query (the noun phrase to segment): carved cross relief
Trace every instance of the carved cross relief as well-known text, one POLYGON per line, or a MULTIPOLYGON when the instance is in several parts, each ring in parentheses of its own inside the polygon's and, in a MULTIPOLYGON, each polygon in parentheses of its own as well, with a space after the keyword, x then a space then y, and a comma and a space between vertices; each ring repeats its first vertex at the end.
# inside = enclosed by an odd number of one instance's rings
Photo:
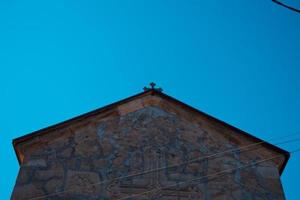
MULTIPOLYGON (((139 167, 143 170, 134 169, 134 166, 132 171, 136 171, 138 173, 142 171, 145 172, 149 171, 149 173, 128 178, 118 181, 118 184, 110 188, 111 191, 116 194, 117 199, 150 199, 169 200, 178 199, 182 200, 195 199, 199 195, 195 189, 192 184, 187 185, 181 185, 175 186, 176 184, 189 179, 183 173, 179 173, 177 169, 171 168, 161 169, 169 165, 168 162, 167 153, 157 148, 146 148, 143 155, 136 155, 136 157, 131 160, 132 164, 135 165, 134 163, 139 163, 139 167)), ((135 174, 134 172, 129 174, 135 174)))

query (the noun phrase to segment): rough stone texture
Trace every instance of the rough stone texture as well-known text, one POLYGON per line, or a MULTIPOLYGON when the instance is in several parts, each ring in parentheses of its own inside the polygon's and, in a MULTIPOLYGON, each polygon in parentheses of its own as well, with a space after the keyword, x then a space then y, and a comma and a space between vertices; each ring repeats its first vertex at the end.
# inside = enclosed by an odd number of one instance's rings
POLYGON ((197 160, 193 162, 185 163, 192 159, 202 157, 219 152, 254 143, 244 136, 234 132, 220 124, 190 112, 184 108, 155 96, 148 96, 119 106, 117 110, 101 117, 96 116, 91 119, 87 119, 59 130, 46 134, 20 147, 24 152, 24 157, 12 196, 16 200, 44 196, 42 199, 142 199, 177 200, 200 199, 209 200, 214 199, 247 199, 251 200, 268 199, 284 199, 283 192, 278 171, 278 165, 282 164, 282 159, 278 159, 217 176, 209 176, 221 171, 235 168, 277 155, 277 153, 262 146, 246 151, 235 151, 211 158, 197 160), (135 174, 140 175, 119 179, 119 177, 129 176, 135 174), (167 169, 155 170, 163 167, 167 169), (143 193, 145 195, 135 196, 143 193))

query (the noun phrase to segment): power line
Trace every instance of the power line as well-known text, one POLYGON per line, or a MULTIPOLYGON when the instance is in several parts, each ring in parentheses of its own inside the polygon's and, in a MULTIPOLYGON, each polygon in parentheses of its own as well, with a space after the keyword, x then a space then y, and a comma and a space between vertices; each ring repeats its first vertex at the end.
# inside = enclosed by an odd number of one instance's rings
MULTIPOLYGON (((216 178, 228 174, 226 173, 231 173, 237 170, 244 169, 248 167, 251 167, 255 165, 281 157, 283 155, 278 155, 280 156, 275 156, 265 159, 260 160, 256 162, 251 162, 245 165, 239 167, 223 170, 215 173, 192 179, 167 186, 151 190, 137 194, 117 199, 118 200, 124 200, 130 198, 134 198, 146 195, 153 192, 156 193, 162 190, 168 189, 174 187, 178 187, 179 185, 183 185, 183 184, 192 182, 197 181, 204 179, 211 178, 216 178)), ((300 151, 300 148, 292 151, 289 153, 295 153, 300 151)), ((170 194, 177 191, 172 191, 167 194, 170 194)))
MULTIPOLYGON (((256 143, 255 143, 236 148, 231 149, 224 151, 216 153, 201 157, 201 156, 181 163, 153 169, 145 171, 139 172, 135 174, 128 175, 110 179, 111 180, 106 180, 99 182, 94 183, 81 187, 87 187, 97 185, 101 185, 107 183, 109 183, 128 178, 139 176, 150 173, 155 172, 166 169, 180 166, 194 162, 212 158, 218 156, 228 153, 236 151, 241 151, 241 152, 245 151, 252 150, 253 147, 266 143, 265 141, 261 141, 256 143)), ((28 199, 31 200, 43 199, 43 198, 61 194, 72 191, 72 189, 68 189, 70 190, 64 190, 46 195, 45 195, 32 198, 28 199)), ((275 145, 284 144, 293 142, 298 141, 300 140, 300 138, 295 138, 297 139, 292 139, 281 142, 275 143, 275 145)), ((300 133, 295 133, 297 134, 291 134, 284 136, 278 137, 270 140, 275 140, 288 137, 291 136, 299 135, 300 133)))
POLYGON ((288 5, 281 2, 277 0, 273 0, 271 1, 279 5, 291 10, 296 12, 300 13, 300 10, 293 7, 289 6, 288 5))

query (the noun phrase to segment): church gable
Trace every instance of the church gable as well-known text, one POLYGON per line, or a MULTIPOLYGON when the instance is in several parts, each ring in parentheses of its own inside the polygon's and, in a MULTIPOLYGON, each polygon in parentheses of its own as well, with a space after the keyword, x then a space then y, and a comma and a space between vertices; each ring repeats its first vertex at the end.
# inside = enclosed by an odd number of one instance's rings
POLYGON ((278 151, 263 145, 259 145, 243 150, 227 151, 255 143, 256 139, 242 134, 219 122, 193 110, 160 93, 153 91, 149 91, 120 104, 116 104, 100 112, 67 122, 59 127, 46 130, 43 134, 39 133, 29 139, 16 144, 21 163, 21 168, 12 199, 22 199, 23 194, 33 197, 43 195, 52 195, 52 197, 69 198, 77 197, 94 199, 98 198, 119 199, 139 194, 144 198, 163 199, 173 199, 179 197, 179 199, 222 199, 227 198, 245 199, 251 196, 258 199, 270 194, 273 199, 284 199, 279 178, 279 172, 284 163, 285 157, 261 163, 257 166, 235 171, 222 176, 212 177, 215 181, 209 181, 209 175, 230 169, 238 168, 247 164, 278 155, 278 151), (223 151, 229 152, 217 156, 209 157, 223 151), (71 191, 69 192, 54 194, 58 191, 71 191), (156 191, 152 188, 162 188, 156 191))

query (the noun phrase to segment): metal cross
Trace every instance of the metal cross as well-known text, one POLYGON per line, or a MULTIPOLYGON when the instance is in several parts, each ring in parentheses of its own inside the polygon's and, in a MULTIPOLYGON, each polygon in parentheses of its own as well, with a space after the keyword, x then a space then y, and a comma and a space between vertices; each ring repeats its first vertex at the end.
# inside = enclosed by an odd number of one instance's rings
POLYGON ((149 85, 151 86, 149 87, 144 87, 143 90, 145 91, 154 90, 158 92, 162 92, 163 90, 161 87, 155 88, 156 84, 153 82, 152 81, 149 85))

